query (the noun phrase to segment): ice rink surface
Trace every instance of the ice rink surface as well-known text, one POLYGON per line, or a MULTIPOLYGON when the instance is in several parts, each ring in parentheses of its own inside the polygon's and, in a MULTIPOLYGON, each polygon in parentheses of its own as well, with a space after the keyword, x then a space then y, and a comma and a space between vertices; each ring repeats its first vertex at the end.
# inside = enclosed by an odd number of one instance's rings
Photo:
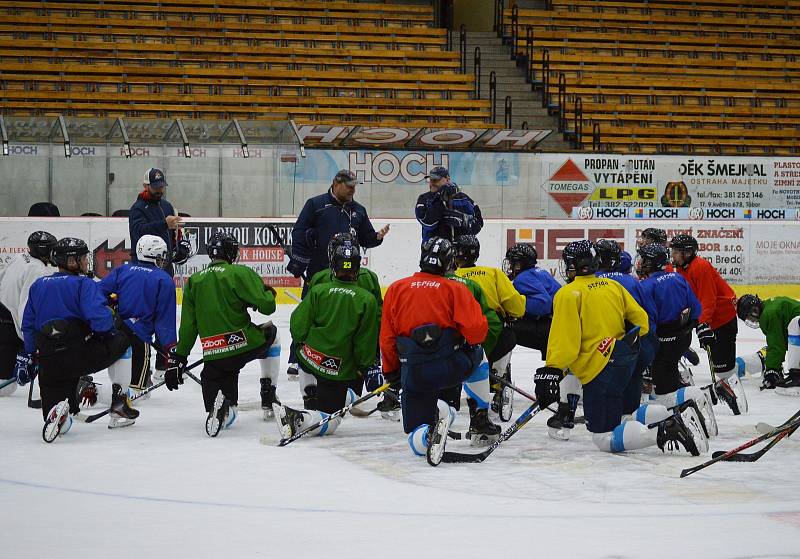
MULTIPOLYGON (((4 535, 0 542, 0 558, 243 557, 297 558, 344 557, 402 558, 633 557, 743 558, 800 557, 800 435, 783 441, 756 463, 720 463, 682 480, 680 470, 712 458, 709 453, 696 459, 684 453, 663 455, 657 447, 615 456, 598 451, 580 424, 566 443, 548 438, 545 422, 549 412, 543 412, 481 464, 442 464, 436 469, 411 454, 400 424, 382 420, 377 413, 365 419, 348 416, 333 437, 307 437, 284 448, 259 443, 262 436, 275 443, 280 439, 274 422, 263 422, 260 410, 241 411, 235 425, 215 439, 206 437, 200 388, 189 378, 177 393, 161 388, 138 407, 142 414, 133 427, 110 431, 105 419, 92 424, 75 423, 71 431, 48 446, 41 440, 41 411, 26 408, 26 389, 0 401, 0 514, 4 535)), ((744 379, 751 413, 736 417, 722 404, 715 407, 721 435, 711 441, 711 451, 730 449, 756 436, 756 422, 781 423, 800 408, 800 399, 757 390, 761 380, 744 379)), ((278 395, 289 406, 301 404, 298 383, 285 380, 290 306, 281 306, 272 320, 280 327, 284 346, 278 395)), ((520 387, 532 391, 532 371, 541 364, 538 352, 519 347, 513 354, 513 377, 520 387)), ((258 366, 251 362, 240 377, 240 405, 258 402, 258 366)), ((763 335, 740 324, 739 355, 762 347, 763 335)), ((694 373, 699 385, 711 381, 703 351, 694 373)), ((449 441, 448 450, 476 451, 461 441, 449 441)), ((464 405, 455 425, 465 430, 469 419, 464 405)), ((516 396, 514 418, 529 404, 516 396)), ((199 344, 189 362, 199 358, 199 344)), ((95 380, 108 383, 103 372, 95 380)))

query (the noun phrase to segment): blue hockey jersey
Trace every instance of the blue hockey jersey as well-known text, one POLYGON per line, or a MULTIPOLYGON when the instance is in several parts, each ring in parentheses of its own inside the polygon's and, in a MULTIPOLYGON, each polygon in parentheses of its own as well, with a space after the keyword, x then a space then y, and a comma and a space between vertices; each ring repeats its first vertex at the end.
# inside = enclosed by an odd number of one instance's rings
POLYGON ((100 290, 106 297, 112 293, 116 293, 118 297, 118 313, 139 339, 146 343, 151 342, 154 332, 163 348, 169 348, 177 343, 176 326, 176 297, 174 284, 168 273, 150 263, 140 263, 136 264, 127 264, 113 269, 99 284, 100 290))
POLYGON ((623 285, 628 292, 645 311, 649 317, 650 329, 655 330, 654 325, 658 324, 655 304, 651 294, 645 292, 642 287, 641 282, 629 274, 618 272, 597 272, 595 276, 614 280, 623 285))
POLYGON ((516 276, 512 282, 516 290, 526 297, 525 314, 534 317, 539 317, 552 314, 553 297, 557 291, 561 288, 561 284, 546 270, 537 267, 533 267, 525 270, 516 276))
POLYGON ((106 299, 93 280, 85 276, 59 272, 52 275, 37 279, 31 286, 28 299, 23 316, 22 328, 26 353, 35 352, 35 334, 41 330, 44 325, 53 320, 80 320, 86 323, 93 332, 106 333, 114 329, 112 310, 106 304, 106 299))
POLYGON ((701 305, 688 283, 680 274, 673 272, 662 272, 654 272, 647 278, 641 281, 640 284, 647 297, 652 300, 655 308, 655 320, 657 324, 673 323, 679 319, 684 309, 690 308, 690 320, 699 319, 702 309, 701 305))

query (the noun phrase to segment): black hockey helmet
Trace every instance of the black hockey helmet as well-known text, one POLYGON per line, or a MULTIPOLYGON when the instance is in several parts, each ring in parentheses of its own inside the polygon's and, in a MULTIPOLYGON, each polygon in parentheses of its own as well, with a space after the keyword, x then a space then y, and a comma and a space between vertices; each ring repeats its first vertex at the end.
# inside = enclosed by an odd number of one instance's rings
POLYGON ((656 243, 666 246, 667 242, 667 234, 664 229, 656 228, 645 228, 640 235, 641 245, 656 243))
POLYGON ((538 255, 534 245, 526 243, 518 243, 513 246, 508 248, 503 263, 503 270, 505 274, 513 279, 520 273, 525 270, 535 267, 538 260, 538 255))
POLYGON ((460 235, 455 238, 454 247, 456 259, 473 265, 479 257, 480 251, 480 243, 476 235, 460 235))
POLYGON ((350 243, 342 243, 334 247, 332 253, 329 249, 330 257, 330 266, 337 278, 342 278, 349 279, 353 281, 357 278, 361 263, 361 258, 358 245, 350 243))
POLYGON ((676 266, 687 267, 695 257, 698 250, 698 244, 696 238, 687 234, 679 234, 674 236, 669 246, 675 251, 680 251, 683 255, 683 262, 679 262, 673 258, 673 262, 676 266))
POLYGON ((439 275, 443 275, 452 267, 454 256, 453 245, 445 238, 433 236, 426 240, 422 245, 421 251, 420 270, 429 273, 439 275))
POLYGON ((760 323, 760 317, 763 310, 763 302, 757 295, 751 294, 743 294, 737 301, 737 316, 748 326, 752 328, 758 328, 760 323))
POLYGON ((208 240, 206 244, 206 249, 209 257, 212 261, 219 260, 223 260, 232 263, 238 258, 239 245, 238 241, 231 234, 223 232, 215 232, 208 240))
POLYGON ((562 259, 563 267, 561 271, 563 277, 569 281, 574 276, 592 275, 597 271, 599 260, 592 242, 587 240, 570 242, 562 251, 562 259))
POLYGON ((666 247, 656 243, 652 243, 639 248, 637 252, 640 259, 640 271, 642 275, 646 276, 654 272, 662 270, 669 262, 669 253, 666 247))
POLYGON ((599 259, 598 269, 605 271, 616 271, 620 261, 621 248, 617 241, 609 239, 599 239, 594 244, 595 250, 599 259))
POLYGON ((74 258, 79 267, 79 262, 82 256, 87 255, 89 251, 88 247, 84 241, 78 238, 66 237, 57 241, 53 246, 50 257, 52 262, 60 268, 76 272, 81 271, 69 267, 69 258, 74 258))
POLYGON ((355 249, 360 255, 360 248, 356 239, 352 233, 348 232, 341 232, 333 235, 328 244, 327 251, 328 261, 331 266, 333 265, 333 255, 337 247, 342 246, 348 246, 355 249))
POLYGON ((56 245, 57 241, 56 237, 49 233, 44 231, 35 231, 28 237, 27 244, 29 252, 33 257, 44 261, 50 261, 51 253, 54 246, 56 245))

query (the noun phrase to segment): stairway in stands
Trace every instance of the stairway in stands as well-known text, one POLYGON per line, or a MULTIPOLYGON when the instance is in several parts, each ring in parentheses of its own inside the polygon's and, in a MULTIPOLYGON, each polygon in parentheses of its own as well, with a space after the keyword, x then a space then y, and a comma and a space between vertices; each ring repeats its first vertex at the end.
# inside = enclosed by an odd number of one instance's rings
MULTIPOLYGON (((474 70, 474 60, 475 48, 479 46, 481 63, 480 78, 480 99, 489 99, 490 71, 496 72, 497 93, 496 110, 496 122, 500 124, 505 123, 505 101, 507 96, 511 98, 511 128, 520 130, 525 122, 528 129, 548 129, 553 130, 552 134, 538 146, 542 151, 574 151, 571 145, 563 140, 562 136, 558 131, 558 117, 549 115, 542 105, 541 91, 532 91, 531 84, 526 83, 524 69, 517 66, 515 61, 511 60, 511 47, 503 44, 495 32, 467 32, 467 56, 466 73, 472 74, 474 70)), ((459 45, 458 32, 453 32, 453 49, 458 51, 459 45)))

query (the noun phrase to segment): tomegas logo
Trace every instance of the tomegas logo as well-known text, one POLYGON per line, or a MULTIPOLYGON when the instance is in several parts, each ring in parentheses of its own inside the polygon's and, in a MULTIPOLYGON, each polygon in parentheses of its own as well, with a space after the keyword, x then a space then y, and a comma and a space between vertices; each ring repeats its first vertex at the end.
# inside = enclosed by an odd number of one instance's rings
POLYGON ((550 178, 548 182, 548 191, 550 195, 559 206, 565 213, 570 214, 573 207, 580 206, 583 201, 590 196, 592 190, 592 186, 589 180, 583 171, 569 158, 550 178))

